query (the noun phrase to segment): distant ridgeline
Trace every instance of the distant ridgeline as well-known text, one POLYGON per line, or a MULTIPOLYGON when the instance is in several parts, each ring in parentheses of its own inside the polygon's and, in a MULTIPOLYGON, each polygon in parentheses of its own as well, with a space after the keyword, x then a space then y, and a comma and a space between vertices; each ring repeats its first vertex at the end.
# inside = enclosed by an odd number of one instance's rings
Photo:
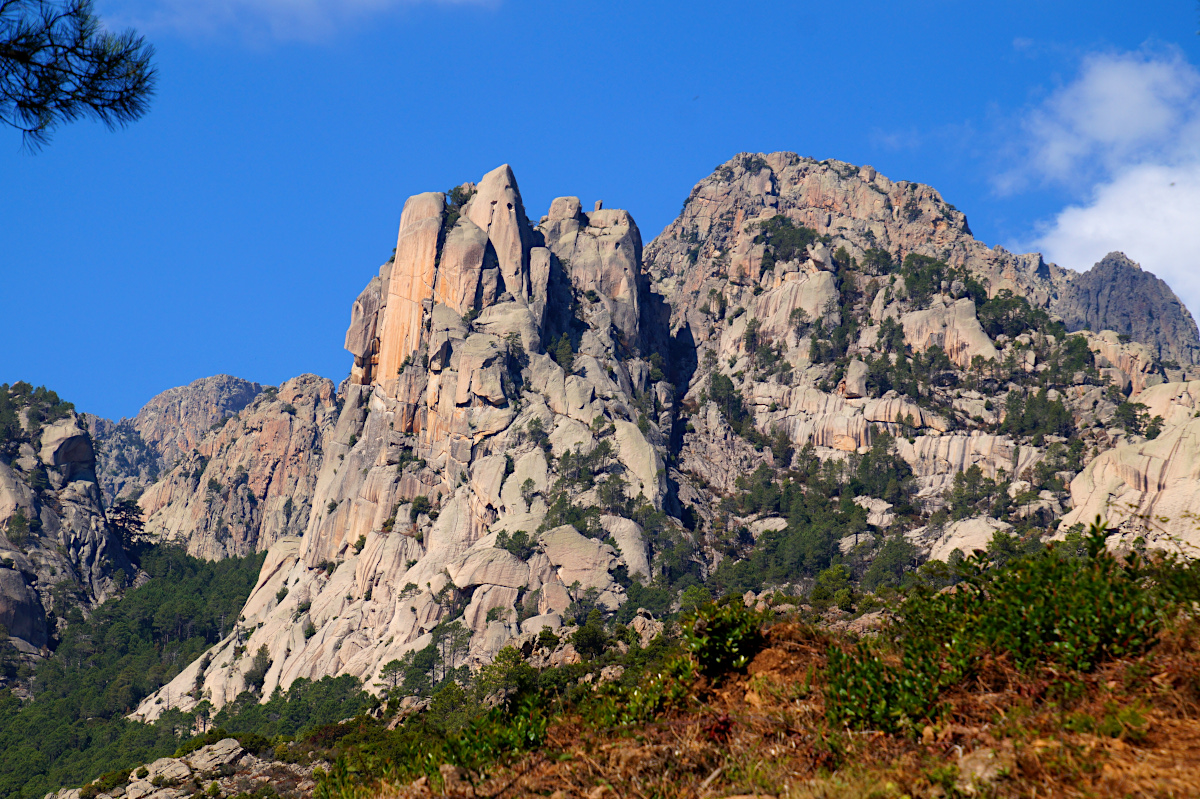
POLYGON ((630 213, 562 196, 536 221, 527 217, 513 173, 506 165, 444 193, 421 193, 405 202, 394 252, 353 303, 345 344, 354 361, 343 383, 306 374, 271 388, 220 375, 159 395, 131 421, 81 420, 51 393, 19 384, 0 393, 0 499, 2 620, 21 655, 8 656, 9 684, 35 695, 18 720, 50 712, 51 701, 76 703, 52 717, 158 720, 157 728, 113 720, 46 784, 80 779, 99 767, 129 767, 214 720, 262 735, 294 735, 324 718, 338 696, 356 708, 376 703, 358 690, 415 705, 439 695, 442 718, 480 700, 480 670, 505 651, 539 667, 570 664, 717 595, 783 592, 814 622, 845 622, 886 606, 911 587, 940 581, 975 550, 1000 566, 1081 531, 1098 513, 1111 520, 1110 548, 1185 549, 1200 545, 1200 497, 1191 478, 1200 448, 1200 338, 1194 320, 1166 285, 1116 252, 1083 275, 975 241, 964 215, 927 185, 889 180, 871 168, 776 153, 738 155, 694 187, 677 219, 646 247, 630 213), (84 656, 84 639, 127 627, 129 645, 84 656), (98 697, 71 671, 86 661, 107 677, 98 697), (195 606, 168 586, 177 572, 192 590, 195 606), (201 576, 227 585, 222 594, 200 586, 201 576), (344 682, 297 682, 340 674, 344 682))

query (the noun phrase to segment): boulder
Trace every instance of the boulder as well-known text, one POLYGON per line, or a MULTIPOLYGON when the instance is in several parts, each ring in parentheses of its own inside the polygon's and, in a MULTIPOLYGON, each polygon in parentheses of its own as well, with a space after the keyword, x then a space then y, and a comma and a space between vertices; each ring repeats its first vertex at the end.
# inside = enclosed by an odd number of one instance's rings
POLYGON ((71 414, 67 417, 44 427, 41 434, 41 445, 40 458, 45 465, 52 467, 58 467, 70 464, 89 464, 93 461, 94 455, 87 431, 80 426, 75 415, 71 414))
POLYGON ((356 366, 363 368, 363 359, 372 352, 377 334, 377 325, 378 313, 382 305, 382 279, 377 276, 371 280, 352 305, 351 322, 345 337, 344 347, 356 357, 356 366))
POLYGON ((532 480, 534 492, 540 494, 546 492, 548 485, 547 471, 548 467, 544 453, 538 448, 515 458, 513 473, 506 478, 501 493, 502 502, 508 513, 524 513, 528 510, 521 492, 526 480, 532 480))
POLYGON ((21 639, 33 647, 43 647, 48 641, 45 613, 37 594, 26 582, 23 572, 7 567, 0 567, 0 624, 7 630, 9 635, 21 639))
POLYGON ((498 547, 472 552, 456 564, 447 565, 446 570, 451 580, 457 587, 462 588, 488 584, 513 588, 523 588, 529 584, 529 566, 514 555, 498 547))
POLYGON ((643 534, 643 530, 637 523, 625 518, 609 515, 601 515, 600 522, 602 529, 616 541, 618 551, 625 562, 629 576, 639 575, 647 584, 652 576, 648 546, 643 534))
POLYGON ((484 270, 489 267, 497 268, 495 251, 488 247, 489 241, 487 232, 466 217, 460 217, 457 223, 446 234, 437 270, 433 293, 434 300, 459 314, 463 314, 475 308, 485 308, 496 301, 494 294, 484 295, 482 281, 484 270))
POLYGON ((558 578, 566 587, 578 582, 582 589, 593 588, 605 591, 615 586, 609 571, 617 565, 617 553, 608 545, 582 535, 572 526, 564 525, 542 533, 540 539, 545 554, 556 568, 558 578))
POLYGON ((857 359, 852 359, 848 365, 841 387, 841 394, 848 399, 865 397, 867 393, 867 378, 869 370, 866 364, 857 359))
POLYGON ((197 750, 183 759, 186 764, 196 771, 203 775, 208 775, 224 766, 231 766, 244 756, 245 751, 237 740, 233 738, 226 738, 197 750))
POLYGON ((867 523, 880 528, 888 528, 895 521, 895 514, 889 512, 893 505, 881 499, 857 495, 854 499, 855 504, 862 507, 868 511, 867 523))
POLYGON ((521 630, 523 634, 535 634, 540 632, 543 628, 548 627, 552 630, 559 630, 562 626, 562 620, 560 615, 556 613, 549 613, 532 617, 527 619, 521 623, 521 630))
MULTIPOLYGON (((480 632, 489 628, 495 622, 489 622, 487 618, 490 611, 497 609, 501 611, 500 621, 508 621, 509 617, 515 618, 514 607, 519 594, 519 589, 514 587, 491 585, 482 585, 477 588, 463 614, 463 620, 466 626, 473 631, 480 632)), ((494 641, 486 647, 490 649, 498 642, 494 641)), ((491 631, 493 635, 498 631, 491 631)))
POLYGON ((760 537, 766 532, 783 530, 788 526, 788 522, 786 518, 778 517, 769 517, 762 519, 756 520, 752 522, 747 526, 751 534, 756 541, 760 537))
POLYGON ((906 341, 915 351, 924 351, 934 346, 941 346, 951 361, 961 368, 968 368, 975 357, 979 356, 986 360, 995 360, 998 356, 997 350, 982 328, 978 321, 974 302, 968 298, 963 298, 949 304, 904 314, 901 319, 906 341))
POLYGON ((940 530, 931 530, 927 528, 920 528, 905 535, 917 543, 929 548, 929 559, 947 561, 956 548, 965 556, 969 556, 976 550, 987 550, 996 532, 1011 529, 1011 525, 993 518, 981 516, 953 522, 940 530))
POLYGON ((636 496, 639 491, 656 507, 660 507, 663 493, 663 482, 661 454, 646 438, 637 425, 627 421, 618 419, 614 421, 619 459, 628 471, 627 477, 631 477, 629 489, 630 496, 636 496))

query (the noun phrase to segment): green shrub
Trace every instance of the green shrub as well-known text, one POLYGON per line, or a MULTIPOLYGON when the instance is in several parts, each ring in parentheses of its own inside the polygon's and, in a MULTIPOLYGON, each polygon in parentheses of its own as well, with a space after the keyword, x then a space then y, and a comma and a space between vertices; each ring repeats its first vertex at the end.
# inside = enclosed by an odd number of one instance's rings
POLYGON ((821 239, 816 230, 803 226, 798 226, 787 216, 777 215, 759 224, 760 230, 753 243, 766 245, 760 267, 765 271, 771 271, 777 262, 786 262, 806 257, 807 246, 821 239))
POLYGON ((604 628, 602 617, 598 609, 593 608, 588 615, 586 622, 580 626, 572 636, 571 642, 580 654, 590 658, 599 657, 608 647, 610 640, 608 635, 604 628))
POLYGON ((418 495, 412 500, 410 512, 410 521, 415 523, 421 514, 428 514, 432 506, 427 496, 423 495, 418 495))
POLYGON ((1061 554, 1053 547, 1013 560, 1006 567, 986 570, 987 556, 966 559, 960 567, 965 579, 951 592, 934 594, 928 588, 916 588, 902 605, 894 655, 888 658, 883 644, 861 644, 851 651, 830 651, 825 705, 831 721, 840 725, 894 731, 912 729, 917 720, 938 716, 938 693, 970 675, 984 654, 1007 655, 1018 669, 1027 671, 1043 665, 1084 673, 1108 659, 1139 655, 1153 643, 1161 626, 1165 598, 1187 597, 1198 582, 1192 574, 1180 578, 1167 590, 1152 588, 1154 574, 1133 556, 1123 563, 1105 549, 1106 528, 1099 518, 1090 528, 1083 555, 1061 554))
POLYGON ((537 537, 519 529, 511 535, 506 531, 502 531, 497 535, 495 546, 505 550, 523 560, 528 560, 537 550, 537 537))
POLYGON ((763 619, 762 615, 746 607, 740 597, 728 597, 717 602, 706 603, 684 618, 682 624, 684 648, 696 661, 701 671, 711 678, 717 678, 731 671, 743 669, 762 646, 763 640, 761 629, 763 619))
POLYGON ((91 783, 83 787, 80 792, 81 799, 92 799, 100 793, 107 793, 127 782, 132 772, 131 768, 106 773, 91 783))

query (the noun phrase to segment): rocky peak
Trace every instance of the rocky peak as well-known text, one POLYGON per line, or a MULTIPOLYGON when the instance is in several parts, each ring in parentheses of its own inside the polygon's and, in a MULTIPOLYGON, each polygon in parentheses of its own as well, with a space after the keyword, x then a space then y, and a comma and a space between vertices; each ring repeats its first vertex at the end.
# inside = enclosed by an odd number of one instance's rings
POLYGON ((1200 364, 1200 332, 1192 315, 1164 281, 1143 269, 1121 252, 1112 252, 1084 273, 1068 273, 1068 281, 1051 307, 1052 311, 1063 319, 1069 330, 1111 330, 1149 346, 1158 358, 1184 365, 1200 364))
MULTIPOLYGON (((451 192, 418 194, 404 204, 394 258, 373 277, 353 305, 346 344, 355 361, 337 422, 322 440, 322 455, 303 538, 275 540, 244 614, 246 627, 212 650, 208 673, 193 664, 165 692, 202 683, 218 706, 241 692, 248 660, 238 654, 266 645, 273 661, 264 691, 302 677, 351 672, 370 683, 384 662, 430 645, 442 622, 462 624, 471 642, 455 664, 486 662, 507 642, 562 624, 562 616, 580 599, 615 610, 626 596, 620 574, 650 575, 650 543, 630 513, 657 514, 668 500, 665 460, 675 399, 662 367, 641 356, 645 310, 652 299, 641 265, 641 233, 626 211, 603 209, 584 214, 576 198, 560 198, 536 228, 529 225, 511 169, 503 166, 451 192)), ((180 517, 212 520, 219 502, 163 500, 178 486, 180 498, 199 487, 183 463, 175 480, 158 484, 143 500, 180 517)), ((239 443, 219 437, 200 446, 225 459, 220 474, 239 461, 239 443)), ((162 709, 150 697, 137 713, 151 719, 162 709)), ((239 432, 252 416, 245 413, 227 426, 239 432)))
MULTIPOLYGON (((1061 318, 1070 330, 1112 330, 1149 346, 1160 358, 1188 366, 1200 359, 1200 334, 1191 315, 1166 284, 1119 253, 1111 254, 1083 275, 1045 262, 1039 253, 1013 254, 998 246, 990 248, 973 238, 966 217, 929 185, 888 179, 869 166, 859 167, 836 160, 817 161, 791 153, 741 154, 721 166, 693 188, 679 217, 647 247, 646 267, 672 306, 673 326, 680 326, 690 310, 706 301, 708 289, 757 284, 763 279, 763 256, 769 248, 763 224, 783 224, 810 230, 828 240, 827 251, 842 249, 862 264, 875 254, 900 262, 909 254, 928 256, 962 268, 979 279, 990 297, 1006 289, 1061 318)), ((791 274, 822 269, 822 259, 803 251, 769 275, 776 284, 791 274)))
POLYGON ((475 195, 463 207, 462 214, 486 234, 495 252, 500 272, 500 292, 527 299, 530 295, 529 276, 529 251, 532 244, 532 234, 512 170, 506 163, 486 174, 477 185, 475 195))
POLYGON ((338 405, 332 381, 313 375, 303 375, 261 393, 217 428, 206 432, 194 449, 143 494, 139 501, 145 515, 145 532, 161 540, 183 543, 193 556, 211 559, 243 555, 264 550, 283 536, 299 537, 307 525, 312 498, 324 448, 324 438, 337 419, 338 405))
POLYGON ((132 419, 124 418, 117 422, 89 415, 88 426, 98 446, 98 476, 106 501, 110 503, 120 496, 136 495, 190 452, 210 429, 250 403, 263 389, 259 384, 223 374, 196 380, 184 386, 169 389, 153 397, 132 419))
MULTIPOLYGON (((648 247, 646 266, 672 302, 676 320, 690 304, 684 295, 696 296, 707 281, 728 280, 736 285, 753 283, 761 277, 766 244, 762 225, 775 218, 778 223, 811 230, 821 237, 829 237, 828 250, 843 248, 861 262, 868 251, 885 252, 898 261, 911 253, 937 258, 957 267, 966 267, 983 278, 993 293, 1006 287, 1043 305, 1049 301, 1061 269, 1044 263, 1038 255, 1016 256, 1000 248, 990 249, 973 238, 965 216, 928 185, 888 179, 869 166, 859 167, 837 160, 817 161, 790 153, 755 154, 743 153, 730 160, 693 188, 679 217, 648 247)), ((797 264, 785 266, 785 271, 800 271, 810 260, 814 269, 821 262, 800 251, 797 264)))

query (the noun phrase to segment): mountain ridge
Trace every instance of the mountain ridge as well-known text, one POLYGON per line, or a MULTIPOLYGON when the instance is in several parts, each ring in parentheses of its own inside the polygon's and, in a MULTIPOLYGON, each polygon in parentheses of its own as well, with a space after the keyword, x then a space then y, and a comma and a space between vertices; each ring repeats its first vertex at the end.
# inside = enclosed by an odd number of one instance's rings
MULTIPOLYGON (((249 661, 236 653, 265 646, 271 657, 264 690, 304 677, 350 672, 368 683, 384 662, 419 650, 456 618, 470 634, 470 644, 447 665, 477 665, 544 626, 567 625, 582 601, 613 611, 649 588, 628 581, 636 563, 670 593, 714 578, 758 548, 782 546, 793 522, 731 504, 760 471, 795 473, 797 451, 813 452, 818 464, 865 458, 882 441, 910 486, 894 496, 881 484, 845 521, 869 536, 859 555, 860 534, 825 542, 814 564, 845 557, 861 575, 893 540, 925 552, 949 552, 981 539, 969 519, 917 526, 954 506, 945 498, 972 469, 1016 506, 1010 520, 983 527, 983 546, 996 531, 1045 529, 1067 501, 1066 486, 1090 455, 1111 447, 1114 433, 1099 426, 1125 399, 1104 389, 1105 384, 1137 394, 1170 378, 1149 347, 1109 334, 1084 333, 1076 350, 1028 322, 1053 305, 1071 278, 1035 254, 1017 255, 976 242, 964 217, 928 186, 887 180, 872 169, 778 154, 738 156, 696 186, 679 218, 645 248, 629 212, 599 208, 584 213, 578 198, 558 198, 536 225, 526 217, 513 174, 506 165, 448 193, 417 194, 405 204, 395 253, 354 302, 345 344, 355 358, 337 422, 328 432, 306 532, 274 543, 244 614, 246 628, 212 650, 207 672, 194 663, 166 689, 179 696, 196 684, 219 705, 243 691, 249 661), (1025 424, 980 393, 985 384, 1090 426, 1073 456, 1036 420, 1025 424), (899 368, 940 370, 954 382, 939 387, 937 372, 902 379, 899 368), (530 536, 530 549, 508 549, 517 533, 530 536), (1057 373, 1064 358, 1075 358, 1082 371, 1057 373), (895 499, 910 510, 898 527, 895 499), (1005 289, 1035 301, 1012 304, 1005 289)), ((153 719, 157 697, 149 697, 135 715, 153 719)))

